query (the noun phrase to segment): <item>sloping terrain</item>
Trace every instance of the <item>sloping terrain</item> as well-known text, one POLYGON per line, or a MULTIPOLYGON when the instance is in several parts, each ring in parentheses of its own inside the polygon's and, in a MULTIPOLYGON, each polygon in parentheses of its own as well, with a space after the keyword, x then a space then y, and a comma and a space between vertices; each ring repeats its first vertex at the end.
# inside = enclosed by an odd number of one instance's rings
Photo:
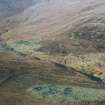
MULTIPOLYGON (((46 92, 45 98, 42 96, 43 97, 42 101, 38 99, 39 98, 35 95, 32 99, 31 91, 30 89, 34 87, 37 91, 35 92, 38 92, 38 89, 45 87, 47 85, 50 89, 50 85, 53 89, 58 87, 59 90, 60 88, 62 89, 57 91, 61 92, 59 91, 63 92, 63 89, 68 89, 66 90, 68 91, 64 90, 64 94, 67 95, 66 97, 61 94, 60 97, 61 97, 59 102, 59 100, 57 101, 56 99, 55 103, 58 105, 61 105, 61 101, 63 105, 68 102, 68 105, 71 105, 72 103, 72 98, 70 97, 74 97, 73 100, 76 101, 80 100, 81 101, 85 101, 86 104, 88 104, 88 99, 90 96, 89 90, 90 91, 91 91, 93 95, 91 96, 96 97, 96 98, 90 99, 93 101, 98 101, 97 98, 99 99, 100 101, 104 101, 104 91, 105 85, 102 81, 94 80, 93 80, 89 77, 79 72, 77 72, 72 68, 68 68, 60 64, 45 61, 38 58, 37 57, 32 59, 25 57, 27 58, 18 57, 20 56, 12 53, 0 53, 0 95, 0 105, 1 103, 8 104, 20 104, 18 103, 25 105, 28 103, 30 103, 27 105, 34 105, 33 103, 38 103, 36 105, 40 105, 40 103, 47 104, 45 105, 50 105, 49 102, 50 102, 54 103, 54 97, 56 96, 52 96, 52 99, 46 92), (72 93, 69 93, 69 88, 72 87, 71 90, 73 87, 73 96, 68 96, 72 93), (46 97, 50 97, 48 99, 51 101, 46 101, 46 97), (79 93, 84 90, 86 90, 81 94, 79 93), (64 99, 69 99, 70 103, 66 100, 64 99), (84 95, 86 95, 86 98, 84 98, 84 95), (82 97, 80 98, 77 97, 82 97)), ((104 103, 100 102, 102 103, 94 102, 96 103, 95 105, 99 104, 100 105, 104 103)), ((77 104, 79 105, 83 105, 80 103, 84 103, 85 102, 81 102, 77 104)), ((58 94, 60 93, 55 93, 58 95, 55 97, 59 97, 58 94)), ((56 90, 52 90, 51 95, 54 91, 56 90)), ((89 105, 93 104, 93 102, 89 104, 89 105)), ((47 92, 47 90, 45 90, 43 91, 47 92)), ((75 102, 74 102, 74 105, 77 103, 75 102)), ((32 92, 33 94, 35 93, 33 92, 32 92)))
POLYGON ((104 93, 105 85, 105 23, 105 0, 0 0, 0 104, 4 104, 35 105, 67 105, 105 105, 105 91, 104 93))
POLYGON ((100 78, 104 83, 105 81, 105 53, 97 53, 81 54, 76 55, 74 54, 60 55, 56 54, 58 55, 54 55, 43 53, 38 52, 36 53, 35 53, 31 55, 32 57, 36 56, 42 59, 46 60, 51 61, 62 64, 68 67, 72 67, 76 69, 77 71, 81 71, 83 73, 87 73, 85 74, 91 75, 95 77, 100 78))
POLYGON ((31 1, 27 0, 17 0, 19 1, 15 0, 0 0, 0 34, 7 32, 8 32, 9 29, 12 29, 10 28, 15 26, 13 25, 19 24, 18 20, 16 19, 17 20, 12 20, 8 18, 11 17, 15 17, 15 15, 20 14, 25 10, 30 7, 30 6, 35 5, 39 2, 41 1, 39 0, 29 0, 31 1))
POLYGON ((105 4, 104 0, 99 0, 101 1, 95 0, 74 0, 76 1, 70 0, 51 0, 47 1, 43 0, 44 1, 40 1, 40 3, 34 4, 20 13, 13 16, 11 16, 5 19, 1 22, 0 23, 2 37, 3 41, 4 39, 10 46, 12 42, 12 48, 17 49, 15 45, 18 41, 22 40, 23 41, 30 41, 34 43, 32 45, 34 50, 38 50, 46 52, 59 53, 68 53, 72 52, 73 53, 77 53, 77 49, 79 54, 80 53, 86 52, 84 53, 94 52, 103 52, 105 48, 104 35, 104 10, 105 4))

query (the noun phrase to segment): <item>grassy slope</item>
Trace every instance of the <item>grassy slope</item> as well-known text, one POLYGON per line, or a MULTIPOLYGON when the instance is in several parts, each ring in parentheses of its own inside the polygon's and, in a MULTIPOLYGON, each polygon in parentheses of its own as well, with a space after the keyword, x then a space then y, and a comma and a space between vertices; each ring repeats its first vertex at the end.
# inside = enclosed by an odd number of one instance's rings
POLYGON ((105 64, 105 53, 93 53, 76 55, 74 54, 64 55, 60 54, 62 55, 58 54, 50 55, 46 53, 40 52, 33 52, 35 53, 30 53, 30 57, 34 57, 36 56, 40 58, 41 59, 42 59, 55 62, 62 64, 68 67, 70 66, 71 67, 75 68, 77 70, 87 74, 95 76, 103 80, 104 82, 105 77, 105 73, 104 75, 105 69, 104 70, 105 64))
POLYGON ((85 52, 91 52, 104 51, 104 9, 105 5, 104 0, 97 1, 91 0, 84 0, 86 1, 80 3, 76 0, 75 2, 71 0, 72 1, 67 0, 62 2, 62 0, 57 1, 55 0, 54 1, 46 2, 42 2, 42 4, 33 6, 27 9, 23 12, 19 14, 10 17, 0 23, 1 31, 4 31, 2 37, 6 42, 15 43, 20 40, 30 41, 34 41, 32 42, 35 43, 38 41, 38 48, 41 48, 42 51, 51 52, 62 52, 64 51, 69 53, 70 52, 76 53, 78 49, 79 54, 80 53, 85 52), (54 43, 58 44, 55 47, 54 43), (66 48, 64 48, 60 47, 62 46, 66 48), (89 36, 89 41, 88 39, 89 36), (48 45, 50 46, 45 46, 48 45))
MULTIPOLYGON (((63 89, 68 88, 69 88, 71 85, 73 89, 74 99, 72 99, 76 102, 77 98, 81 101, 85 101, 91 99, 87 96, 90 96, 90 91, 94 94, 91 96, 97 96, 93 98, 93 101, 96 101, 98 96, 99 98, 100 96, 100 101, 104 101, 104 95, 103 88, 105 88, 105 86, 103 83, 89 79, 90 78, 85 75, 80 73, 81 72, 77 72, 72 68, 68 68, 64 66, 53 62, 49 62, 41 59, 37 57, 29 58, 20 56, 15 53, 0 53, 0 74, 2 78, 0 78, 3 81, 0 81, 0 94, 1 94, 0 98, 0 102, 6 103, 6 102, 10 103, 10 104, 15 102, 16 103, 29 103, 29 105, 32 105, 30 104, 35 102, 34 101, 40 105, 40 103, 45 103, 49 105, 49 103, 45 101, 46 99, 38 101, 37 98, 39 97, 35 96, 35 99, 30 97, 31 93, 31 90, 30 92, 27 90, 33 89, 33 86, 50 86, 49 84, 53 84, 51 85, 52 88, 56 88, 57 86, 58 91, 61 90, 61 93, 57 93, 61 96, 60 98, 61 101, 58 100, 57 101, 57 105, 59 105, 61 102, 62 101, 62 104, 65 104, 65 102, 68 102, 66 99, 73 101, 72 100, 69 96, 66 97, 61 94, 63 92, 63 89), (85 90, 83 93, 82 95, 81 90, 85 90), (23 100, 22 100, 18 97, 23 97, 23 100), (5 94, 8 93, 10 97, 9 97, 5 94), (78 94, 76 99, 75 93, 76 94, 78 94), (83 97, 85 94, 86 98, 83 97), (66 100, 64 102, 63 98, 64 99, 66 100), (99 91, 99 94, 96 94, 98 93, 99 91), (8 75, 8 79, 7 77, 8 75)), ((54 96, 52 96, 52 98, 48 95, 44 97, 49 97, 53 102, 54 96)), ((69 102, 69 104, 71 105, 72 102, 69 102)), ((79 105, 81 105, 82 102, 80 102, 79 105)), ((46 90, 47 92, 46 88, 44 91, 46 90)), ((59 97, 58 95, 56 96, 59 97)), ((87 101, 86 104, 88 103, 87 101)), ((75 102, 74 105, 76 104, 75 102)), ((101 104, 100 102, 99 105, 101 104)))
MULTIPOLYGON (((101 86, 94 81, 89 80, 84 76, 80 74, 79 78, 78 73, 72 76, 66 74, 72 70, 66 72, 65 70, 62 75, 59 71, 54 72, 50 72, 49 69, 52 70, 61 70, 62 67, 55 67, 56 63, 52 64, 51 62, 55 62, 66 65, 67 67, 71 67, 75 68, 73 72, 76 70, 78 70, 102 79, 103 81, 105 78, 105 55, 104 51, 105 47, 104 38, 104 12, 105 6, 104 0, 96 1, 92 3, 86 3, 93 0, 83 1, 83 5, 78 4, 72 4, 72 6, 65 2, 64 4, 65 6, 61 10, 50 4, 47 10, 46 9, 41 12, 39 11, 38 17, 36 13, 32 12, 36 9, 34 6, 26 10, 20 14, 12 16, 8 18, 4 19, 4 21, 0 22, 0 40, 3 39, 7 43, 6 47, 24 55, 31 55, 31 59, 35 58, 36 60, 31 61, 32 65, 27 63, 23 61, 23 63, 18 59, 15 58, 16 54, 14 56, 12 60, 15 60, 15 61, 11 61, 12 56, 5 55, 5 59, 3 54, 0 58, 4 59, 0 64, 0 68, 5 70, 9 69, 11 74, 11 69, 16 78, 14 76, 12 81, 10 76, 9 81, 10 85, 5 82, 1 88, 1 91, 11 91, 10 94, 22 89, 23 92, 23 87, 32 86, 37 79, 37 83, 55 83, 65 85, 70 84, 89 87, 96 87, 100 88, 101 86), (51 52, 58 53, 55 55, 49 55, 45 53, 41 52, 35 52, 41 47, 40 51, 51 52), (36 61, 40 58, 46 60, 51 61, 50 64, 42 61, 36 61), (37 77, 38 71, 42 72, 42 68, 44 68, 44 72, 42 73, 42 77, 37 77), (65 55, 59 55, 64 51, 65 51, 69 54, 65 55), (18 43, 18 42, 22 40, 22 43, 18 43), (74 53, 76 54, 70 54, 70 52, 74 53), (95 53, 97 52, 104 52, 102 53, 95 53), (10 62, 7 61, 9 57, 10 62), (39 70, 34 72, 33 70, 39 70), (50 75, 48 78, 47 74, 50 75), (17 87, 14 88, 15 84, 17 87), (20 61, 18 63, 16 60, 20 61), (79 53, 78 55, 77 50, 79 53), (14 71, 17 70, 17 72, 14 71), (58 74, 55 73, 58 72, 58 74)), ((8 100, 9 96, 4 96, 4 100, 8 100)), ((4 72, 4 78, 8 73, 9 72, 4 72)), ((14 99, 10 101, 16 101, 18 96, 14 99)), ((4 81, 9 78, 5 78, 0 81, 4 81)), ((103 103, 94 103, 99 105, 103 103)), ((58 3, 56 7, 58 7, 58 3)), ((88 104, 88 102, 84 104, 88 104)))

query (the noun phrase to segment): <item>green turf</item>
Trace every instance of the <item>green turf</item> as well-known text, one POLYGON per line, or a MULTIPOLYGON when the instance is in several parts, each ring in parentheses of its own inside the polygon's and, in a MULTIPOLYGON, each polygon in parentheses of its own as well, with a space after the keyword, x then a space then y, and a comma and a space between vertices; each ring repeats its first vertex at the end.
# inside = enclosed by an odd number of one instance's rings
POLYGON ((34 99, 50 102, 51 101, 55 102, 54 101, 56 102, 61 101, 104 101, 105 99, 105 91, 101 89, 100 91, 100 89, 88 88, 74 86, 70 86, 54 85, 47 84, 43 85, 36 85, 29 89, 28 90, 29 94, 30 92, 34 99))

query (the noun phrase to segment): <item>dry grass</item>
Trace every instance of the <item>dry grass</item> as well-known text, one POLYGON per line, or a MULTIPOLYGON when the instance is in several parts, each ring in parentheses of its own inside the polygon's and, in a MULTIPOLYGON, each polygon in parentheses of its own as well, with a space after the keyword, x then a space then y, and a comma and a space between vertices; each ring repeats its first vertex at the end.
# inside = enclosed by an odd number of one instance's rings
POLYGON ((96 76, 104 80, 105 78, 105 53, 93 53, 81 55, 78 55, 70 54, 66 56, 62 55, 49 55, 45 53, 33 53, 32 56, 36 56, 40 58, 41 59, 49 60, 55 62, 62 64, 63 64, 69 67, 69 66, 74 68, 79 71, 83 71, 82 72, 96 76))

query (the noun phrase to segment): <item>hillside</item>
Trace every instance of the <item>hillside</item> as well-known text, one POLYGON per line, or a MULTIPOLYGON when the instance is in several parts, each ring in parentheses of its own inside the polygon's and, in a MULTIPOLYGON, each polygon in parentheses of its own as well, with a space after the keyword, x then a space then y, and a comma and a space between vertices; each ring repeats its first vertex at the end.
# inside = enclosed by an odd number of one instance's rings
MULTIPOLYGON (((5 104, 9 103, 10 104, 19 104, 27 105, 24 103, 28 102, 29 104, 30 105, 33 103, 39 103, 35 105, 40 105, 42 103, 47 105, 51 105, 48 103, 53 103, 55 102, 59 105, 62 103, 63 105, 68 102, 69 104, 70 105, 73 103, 71 101, 75 102, 74 103, 74 105, 76 104, 76 102, 79 104, 77 105, 81 105, 82 101, 85 101, 86 105, 90 100, 95 101, 103 101, 105 100, 104 93, 105 84, 101 81, 92 79, 86 75, 74 70, 73 68, 64 66, 60 64, 52 62, 48 62, 39 58, 36 58, 38 57, 32 59, 25 57, 25 58, 21 56, 14 53, 0 53, 0 95, 0 105, 1 103, 5 104), (41 94, 38 92, 41 88, 43 89, 41 94), (55 97, 59 99, 57 100, 55 100, 53 95, 55 94, 56 95, 55 97), (37 96, 37 94, 39 94, 42 96, 37 96), (78 103, 77 101, 81 101, 81 103, 78 103), (63 93, 63 89, 64 91, 64 96, 63 93), (43 92, 46 92, 45 95, 43 92), (60 96, 59 98, 59 94, 61 94, 60 96), (91 93, 89 92, 90 90, 91 92, 91 93), (33 96, 33 98, 30 97, 33 96), (81 92, 82 90, 82 94, 81 92), (51 94, 51 98, 50 96, 51 94), (100 96, 100 100, 99 98, 100 96)), ((91 105, 92 103, 88 104, 91 105)), ((101 103, 98 104, 101 105, 101 103)), ((95 104, 96 105, 98 102, 95 104)))
POLYGON ((105 0, 0 0, 0 105, 10 104, 29 105, 92 105, 105 105, 105 91, 104 93, 105 85, 105 0))
POLYGON ((104 52, 105 48, 104 33, 104 7, 105 3, 104 0, 97 1, 91 0, 80 1, 76 0, 75 1, 69 0, 63 1, 65 0, 57 0, 59 1, 54 0, 50 0, 48 1, 40 1, 40 3, 34 4, 26 9, 22 12, 9 17, 0 22, 1 38, 1 39, 5 41, 9 44, 11 45, 12 42, 12 48, 16 49, 15 45, 18 41, 22 40, 23 41, 27 41, 32 42, 33 46, 32 44, 34 50, 38 50, 46 52, 59 53, 71 53, 69 52, 76 53, 78 49, 78 53, 100 52, 104 52))

